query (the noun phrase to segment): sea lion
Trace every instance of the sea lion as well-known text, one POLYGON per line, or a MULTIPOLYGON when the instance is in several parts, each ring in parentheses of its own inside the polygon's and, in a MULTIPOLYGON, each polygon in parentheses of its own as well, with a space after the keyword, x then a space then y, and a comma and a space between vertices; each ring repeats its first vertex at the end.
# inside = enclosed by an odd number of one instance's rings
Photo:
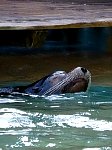
POLYGON ((67 73, 64 71, 57 71, 50 74, 35 82, 26 86, 22 86, 8 87, 0 88, 0 95, 6 95, 20 93, 24 93, 30 95, 46 95, 59 94, 68 93, 85 92, 88 88, 89 83, 90 85, 91 79, 91 75, 89 71, 85 68, 81 67, 78 67, 67 73))

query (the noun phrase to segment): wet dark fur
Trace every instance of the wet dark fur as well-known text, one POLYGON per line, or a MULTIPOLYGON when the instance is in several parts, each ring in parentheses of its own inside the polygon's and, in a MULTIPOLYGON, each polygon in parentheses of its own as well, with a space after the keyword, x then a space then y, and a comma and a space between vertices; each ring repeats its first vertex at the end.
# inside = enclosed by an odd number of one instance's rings
MULTIPOLYGON (((88 85, 88 81, 87 81, 84 79, 79 79, 81 78, 75 79, 73 80, 68 83, 66 83, 68 84, 62 87, 63 88, 57 88, 59 84, 64 79, 66 78, 67 74, 66 72, 63 71, 59 72, 55 72, 46 76, 39 80, 31 84, 24 86, 7 87, 0 88, 0 95, 8 95, 20 93, 24 93, 30 95, 49 95, 54 94, 71 93, 84 91, 84 93, 87 89, 88 85), (50 92, 49 91, 49 89, 53 89, 51 88, 55 86, 56 88, 58 89, 50 92), (46 92, 47 90, 48 92, 46 92)), ((82 67, 82 71, 84 72, 85 75, 85 73, 83 69, 82 67)))

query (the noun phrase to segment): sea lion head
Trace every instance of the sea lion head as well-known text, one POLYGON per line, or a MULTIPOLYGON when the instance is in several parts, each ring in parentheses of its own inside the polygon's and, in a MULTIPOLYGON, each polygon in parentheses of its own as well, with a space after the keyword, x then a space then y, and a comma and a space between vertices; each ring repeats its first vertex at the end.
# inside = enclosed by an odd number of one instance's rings
POLYGON ((60 81, 45 92, 44 95, 49 95, 57 93, 69 93, 84 92, 87 90, 91 82, 91 74, 86 68, 80 67, 78 67, 74 69, 68 73, 66 73, 65 77, 60 81))

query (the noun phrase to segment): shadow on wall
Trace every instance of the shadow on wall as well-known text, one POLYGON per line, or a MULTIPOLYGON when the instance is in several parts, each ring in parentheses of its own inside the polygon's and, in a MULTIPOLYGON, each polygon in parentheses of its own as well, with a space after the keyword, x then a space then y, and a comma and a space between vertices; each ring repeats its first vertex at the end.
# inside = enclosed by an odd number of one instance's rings
POLYGON ((62 53, 72 53, 70 52, 82 54, 86 53, 91 54, 91 53, 102 54, 108 53, 108 52, 112 54, 112 28, 107 27, 97 28, 99 27, 95 28, 85 28, 65 29, 61 29, 43 30, 34 31, 30 30, 8 31, 0 31, 0 54, 25 54, 44 53, 62 53))

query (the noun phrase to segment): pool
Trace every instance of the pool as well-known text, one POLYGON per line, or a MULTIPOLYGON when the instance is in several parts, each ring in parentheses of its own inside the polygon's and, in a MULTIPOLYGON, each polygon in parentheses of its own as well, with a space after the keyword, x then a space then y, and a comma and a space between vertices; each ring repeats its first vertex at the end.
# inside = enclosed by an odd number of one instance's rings
POLYGON ((59 150, 66 149, 75 149, 79 150, 81 149, 85 150, 92 149, 112 149, 112 117, 111 113, 112 109, 112 87, 96 86, 92 86, 88 92, 84 93, 69 94, 46 96, 48 97, 30 96, 25 95, 11 96, 1 96, 0 99, 0 148, 3 149, 61 149, 59 150))

